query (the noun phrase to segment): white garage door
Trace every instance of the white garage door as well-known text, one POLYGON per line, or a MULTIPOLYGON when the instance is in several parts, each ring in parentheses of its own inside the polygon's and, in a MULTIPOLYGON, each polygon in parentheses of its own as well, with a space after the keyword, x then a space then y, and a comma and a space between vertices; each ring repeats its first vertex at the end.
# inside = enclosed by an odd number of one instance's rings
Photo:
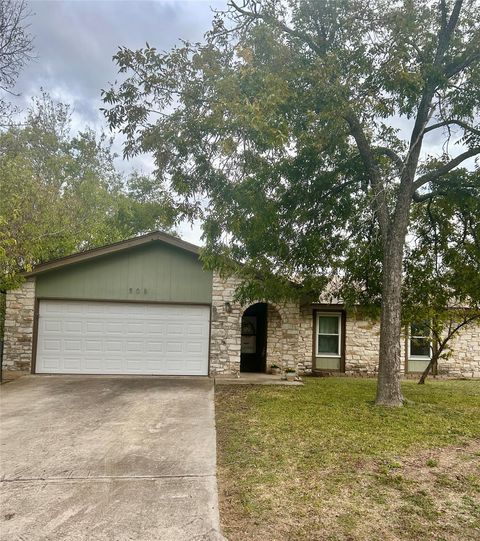
POLYGON ((44 300, 40 302, 39 313, 36 368, 37 373, 132 374, 183 375, 208 375, 209 307, 202 306, 124 303, 44 300))

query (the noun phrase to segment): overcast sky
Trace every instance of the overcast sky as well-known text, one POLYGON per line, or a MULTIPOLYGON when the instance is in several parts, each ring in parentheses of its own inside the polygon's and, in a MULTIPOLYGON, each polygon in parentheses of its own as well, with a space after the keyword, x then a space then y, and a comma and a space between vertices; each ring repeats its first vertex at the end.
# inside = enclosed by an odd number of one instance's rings
MULTIPOLYGON (((102 105, 100 91, 116 78, 116 68, 111 58, 119 46, 126 46, 133 49, 140 48, 147 42, 161 50, 170 50, 181 38, 193 41, 199 40, 210 27, 213 15, 211 10, 225 7, 227 1, 213 0, 158 0, 154 1, 122 0, 67 0, 29 1, 33 14, 30 21, 37 59, 29 64, 22 73, 15 89, 20 95, 17 101, 25 109, 33 95, 39 95, 41 86, 54 97, 72 106, 74 129, 83 129, 88 125, 99 131, 107 128, 99 109, 102 105)), ((128 164, 117 159, 117 166, 125 170, 136 167, 148 172, 151 168, 151 162, 148 157, 141 157, 128 164)), ((200 234, 198 226, 192 229, 186 225, 180 228, 180 234, 187 240, 198 243, 200 234)), ((120 151, 120 140, 117 138, 116 151, 120 151)))

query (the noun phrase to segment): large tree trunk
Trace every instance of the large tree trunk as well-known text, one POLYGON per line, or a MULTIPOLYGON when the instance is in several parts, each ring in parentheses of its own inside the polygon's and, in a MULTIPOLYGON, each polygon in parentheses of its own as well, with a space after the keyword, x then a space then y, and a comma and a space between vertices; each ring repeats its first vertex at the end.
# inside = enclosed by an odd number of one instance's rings
MULTIPOLYGON (((388 261, 388 253, 385 258, 383 270, 382 299, 380 330, 379 369, 376 401, 376 405, 393 406, 401 406, 403 402, 403 396, 401 391, 400 378, 401 345, 401 290, 402 268, 402 258, 388 261)), ((403 256, 403 245, 400 249, 403 256)))
POLYGON ((382 296, 380 331, 379 362, 379 369, 376 401, 377 405, 398 407, 403 405, 403 397, 401 389, 401 294, 404 247, 408 224, 411 196, 407 188, 400 196, 392 223, 384 246, 383 269, 382 296))

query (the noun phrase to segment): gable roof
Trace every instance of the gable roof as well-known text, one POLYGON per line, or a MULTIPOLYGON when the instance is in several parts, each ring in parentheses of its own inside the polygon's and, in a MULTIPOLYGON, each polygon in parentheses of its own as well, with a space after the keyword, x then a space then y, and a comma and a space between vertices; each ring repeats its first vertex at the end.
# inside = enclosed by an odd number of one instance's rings
POLYGON ((150 233, 108 245, 87 250, 56 259, 45 262, 34 267, 32 271, 24 273, 24 277, 34 276, 41 273, 52 270, 65 267, 70 265, 91 260, 98 257, 123 251, 132 248, 148 244, 152 242, 161 242, 181 249, 194 254, 198 256, 200 252, 200 247, 180 239, 172 235, 159 231, 155 231, 150 233))

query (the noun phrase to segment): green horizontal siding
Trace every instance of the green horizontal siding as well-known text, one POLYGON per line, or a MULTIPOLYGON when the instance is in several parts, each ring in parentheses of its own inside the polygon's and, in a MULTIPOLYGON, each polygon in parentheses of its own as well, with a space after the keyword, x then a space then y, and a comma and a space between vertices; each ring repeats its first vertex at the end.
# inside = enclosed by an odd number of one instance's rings
POLYGON ((92 260, 41 274, 37 278, 36 295, 41 298, 46 297, 81 299, 153 301, 197 303, 211 303, 212 291, 212 273, 204 270, 196 255, 160 242, 156 242, 145 246, 137 247, 120 253, 103 256, 92 260))

